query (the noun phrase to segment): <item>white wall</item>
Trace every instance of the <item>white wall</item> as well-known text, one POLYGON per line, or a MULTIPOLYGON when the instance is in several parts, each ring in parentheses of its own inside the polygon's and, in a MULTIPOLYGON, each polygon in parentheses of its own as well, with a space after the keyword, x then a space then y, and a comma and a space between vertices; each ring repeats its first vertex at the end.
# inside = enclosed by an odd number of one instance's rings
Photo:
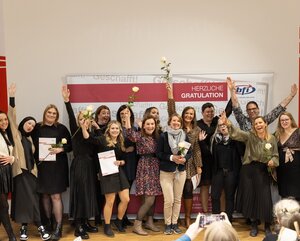
MULTIPOLYGON (((60 88, 63 77, 68 74, 79 73, 160 73, 159 59, 163 54, 172 62, 172 71, 176 73, 271 72, 275 73, 272 101, 275 105, 289 93, 291 84, 298 81, 298 27, 300 23, 300 0, 255 0, 251 1, 231 0, 225 1, 183 0, 119 0, 25 0, 3 0, 5 47, 8 65, 8 81, 18 83, 17 103, 19 119, 29 114, 41 119, 44 107, 50 103, 57 104, 61 111, 63 107, 60 95, 60 88)), ((298 118, 298 95, 289 106, 289 110, 298 118)))

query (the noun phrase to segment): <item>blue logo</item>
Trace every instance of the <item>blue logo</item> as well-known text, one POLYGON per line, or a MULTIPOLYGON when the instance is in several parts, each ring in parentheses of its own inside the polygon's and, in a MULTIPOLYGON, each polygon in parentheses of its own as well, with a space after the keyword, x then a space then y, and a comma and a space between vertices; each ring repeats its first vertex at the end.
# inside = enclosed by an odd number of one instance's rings
POLYGON ((247 95, 252 93, 256 91, 256 88, 250 85, 237 85, 236 94, 241 95, 247 95))

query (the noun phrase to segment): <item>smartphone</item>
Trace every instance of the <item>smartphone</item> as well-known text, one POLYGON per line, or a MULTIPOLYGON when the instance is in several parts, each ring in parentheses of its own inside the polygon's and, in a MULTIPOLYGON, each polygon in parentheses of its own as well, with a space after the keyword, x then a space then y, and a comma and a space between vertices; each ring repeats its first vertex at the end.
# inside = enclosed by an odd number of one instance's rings
POLYGON ((203 227, 202 228, 212 223, 212 222, 224 220, 226 219, 225 216, 226 215, 220 214, 215 214, 207 215, 201 214, 203 215, 200 215, 199 227, 203 227))

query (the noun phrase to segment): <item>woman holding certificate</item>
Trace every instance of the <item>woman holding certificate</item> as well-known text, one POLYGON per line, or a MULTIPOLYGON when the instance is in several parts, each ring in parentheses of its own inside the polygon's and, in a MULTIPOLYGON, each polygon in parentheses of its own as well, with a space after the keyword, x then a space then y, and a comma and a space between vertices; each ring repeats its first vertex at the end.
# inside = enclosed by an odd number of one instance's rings
POLYGON ((114 233, 111 229, 110 222, 112 214, 112 210, 117 192, 121 200, 118 206, 118 211, 117 218, 114 223, 119 232, 126 232, 122 225, 122 221, 129 202, 129 183, 123 170, 118 167, 125 164, 124 158, 125 152, 124 138, 122 134, 122 129, 120 123, 116 121, 110 121, 104 135, 99 137, 92 137, 88 131, 89 125, 89 121, 84 121, 81 125, 82 132, 84 137, 88 142, 98 146, 99 150, 98 156, 100 163, 100 170, 99 175, 102 194, 105 194, 105 204, 103 213, 105 222, 104 229, 104 233, 109 237, 114 237, 114 233))
POLYGON ((62 235, 62 228, 63 206, 61 194, 68 188, 68 161, 67 152, 71 152, 71 137, 67 128, 62 124, 58 122, 59 114, 57 107, 51 104, 46 107, 43 116, 43 121, 37 124, 33 134, 33 140, 36 148, 35 159, 39 160, 38 169, 37 192, 42 193, 42 201, 44 210, 47 220, 46 228, 51 229, 51 215, 54 214, 56 226, 51 238, 58 241, 62 235))
POLYGON ((5 229, 9 239, 9 241, 15 241, 17 240, 15 236, 11 225, 8 211, 9 205, 7 199, 8 193, 12 191, 12 171, 11 166, 14 162, 13 149, 14 144, 8 118, 6 113, 0 111, 0 224, 2 224, 5 229))

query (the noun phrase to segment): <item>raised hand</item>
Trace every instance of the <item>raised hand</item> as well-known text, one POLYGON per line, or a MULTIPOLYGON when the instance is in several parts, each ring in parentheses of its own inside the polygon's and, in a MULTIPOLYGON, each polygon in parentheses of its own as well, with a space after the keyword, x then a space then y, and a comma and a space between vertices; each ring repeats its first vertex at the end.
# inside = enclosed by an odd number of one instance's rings
POLYGON ((15 97, 16 89, 16 85, 17 84, 14 83, 10 84, 10 85, 8 89, 9 97, 15 97))
POLYGON ((202 141, 206 139, 207 135, 205 131, 203 130, 202 129, 199 133, 199 141, 202 141))
POLYGON ((228 76, 226 80, 227 84, 227 85, 230 91, 235 91, 236 89, 235 81, 234 81, 229 77, 228 76))
POLYGON ((67 86, 68 85, 63 85, 62 88, 62 96, 64 100, 64 102, 69 102, 70 91, 67 86))
POLYGON ((297 94, 298 88, 296 84, 294 83, 291 87, 291 94, 293 97, 297 94))

